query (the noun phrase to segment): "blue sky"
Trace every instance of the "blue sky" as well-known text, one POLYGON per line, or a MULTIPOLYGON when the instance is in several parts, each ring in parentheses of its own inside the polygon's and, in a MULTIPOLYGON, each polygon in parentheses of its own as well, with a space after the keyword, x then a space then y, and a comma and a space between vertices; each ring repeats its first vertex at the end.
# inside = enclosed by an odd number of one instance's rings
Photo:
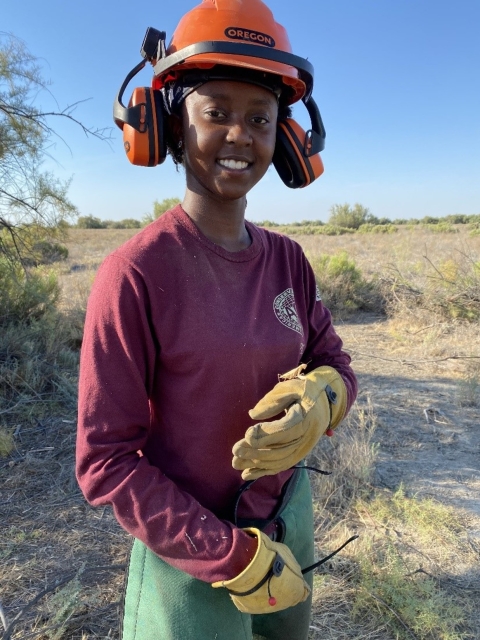
MULTIPOLYGON (((297 221, 307 219, 327 221, 332 204, 360 202, 378 217, 403 218, 446 215, 452 213, 480 214, 480 0, 294 0, 269 0, 276 19, 288 30, 294 53, 310 59, 316 69, 314 94, 328 133, 323 159, 326 174, 304 190, 291 190, 284 186, 272 168, 249 196, 247 215, 251 220, 297 221)), ((85 0, 73 4, 58 0, 5 2, 0 16, 0 31, 12 33, 25 41, 31 53, 40 58, 45 78, 51 80, 51 90, 61 108, 82 99, 75 115, 90 127, 110 127, 113 99, 126 74, 140 60, 139 49, 148 25, 166 31, 168 40, 181 16, 199 2, 195 0, 140 4, 118 0, 85 0)), ((73 177, 69 194, 81 213, 107 219, 140 218, 152 209, 153 200, 184 195, 184 178, 169 159, 159 168, 132 167, 124 155, 120 130, 114 129, 111 145, 87 138, 71 124, 59 121, 56 127, 70 148, 58 140, 52 152, 58 163, 48 166, 61 178, 73 177)), ((151 72, 148 68, 127 89, 150 84, 151 72)), ((306 127, 303 105, 295 108, 294 116, 306 127)), ((52 99, 46 94, 38 97, 40 105, 50 108, 52 99)))

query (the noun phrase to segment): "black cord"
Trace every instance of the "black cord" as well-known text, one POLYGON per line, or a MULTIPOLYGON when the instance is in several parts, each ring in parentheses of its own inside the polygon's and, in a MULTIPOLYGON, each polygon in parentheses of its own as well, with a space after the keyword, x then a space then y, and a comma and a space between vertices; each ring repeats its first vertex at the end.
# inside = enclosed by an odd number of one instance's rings
POLYGON ((360 537, 357 535, 355 535, 350 538, 344 543, 336 550, 329 555, 310 566, 302 570, 302 575, 304 575, 315 569, 329 560, 342 550, 346 546, 350 543, 360 537))

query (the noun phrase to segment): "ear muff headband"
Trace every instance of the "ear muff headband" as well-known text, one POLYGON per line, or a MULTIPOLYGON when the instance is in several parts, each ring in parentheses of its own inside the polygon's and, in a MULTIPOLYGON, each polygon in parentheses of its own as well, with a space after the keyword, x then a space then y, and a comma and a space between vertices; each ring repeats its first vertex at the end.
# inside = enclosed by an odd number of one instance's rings
POLYGON ((147 87, 135 88, 127 108, 122 103, 123 94, 128 83, 144 66, 144 60, 130 72, 122 85, 114 103, 114 121, 123 131, 124 146, 127 156, 132 164, 143 166, 155 166, 164 162, 167 152, 164 131, 164 119, 165 115, 163 101, 160 92, 147 87))
POLYGON ((139 64, 134 67, 129 73, 122 84, 118 93, 114 101, 113 114, 114 121, 120 129, 123 129, 125 123, 140 131, 140 105, 132 106, 127 108, 122 102, 123 95, 127 86, 133 77, 139 73, 145 66, 147 61, 143 59, 139 64))

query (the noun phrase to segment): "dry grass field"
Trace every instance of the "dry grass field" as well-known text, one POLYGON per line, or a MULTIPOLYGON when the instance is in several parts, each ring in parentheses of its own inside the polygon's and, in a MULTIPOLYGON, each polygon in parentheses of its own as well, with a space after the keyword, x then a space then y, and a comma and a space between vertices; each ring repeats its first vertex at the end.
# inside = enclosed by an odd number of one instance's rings
MULTIPOLYGON (((359 378, 360 396, 348 419, 332 439, 323 439, 309 460, 333 475, 311 479, 315 498, 317 555, 326 556, 355 532, 360 537, 316 572, 311 640, 480 640, 480 346, 478 310, 480 306, 480 236, 471 236, 460 226, 458 233, 436 233, 420 228, 389 234, 356 234, 340 236, 295 236, 317 269, 323 258, 344 252, 343 266, 325 281, 325 302, 331 301, 336 324, 359 378), (349 307, 337 292, 347 291, 347 283, 364 303, 349 307), (361 278, 344 281, 345 261, 352 260, 361 278)), ((118 610, 122 598, 123 574, 132 540, 116 523, 109 508, 91 509, 77 488, 73 472, 76 409, 67 403, 62 411, 8 423, 16 448, 0 460, 1 521, 0 558, 0 620, 4 640, 69 640, 118 639, 118 610)), ((61 305, 75 343, 80 341, 84 310, 95 271, 105 255, 134 234, 134 230, 71 230, 68 242, 69 258, 58 267, 62 293, 61 305)))

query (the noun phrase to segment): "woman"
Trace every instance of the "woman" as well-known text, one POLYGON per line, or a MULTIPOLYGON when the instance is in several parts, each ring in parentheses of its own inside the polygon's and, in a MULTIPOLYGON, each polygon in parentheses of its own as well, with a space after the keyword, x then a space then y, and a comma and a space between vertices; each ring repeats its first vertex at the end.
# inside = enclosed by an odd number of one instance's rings
POLYGON ((248 38, 248 54, 257 51, 250 42, 269 37, 289 52, 288 38, 260 0, 206 0, 182 19, 163 61, 155 60, 153 89, 162 94, 168 151, 185 170, 186 188, 183 203, 162 216, 109 256, 99 270, 88 305, 81 362, 76 476, 88 501, 94 505, 110 503, 120 524, 135 537, 128 574, 123 622, 123 640, 185 639, 251 640, 253 634, 272 640, 304 640, 308 637, 312 578, 300 571, 314 561, 311 491, 305 469, 296 468, 322 435, 341 421, 355 399, 356 385, 349 359, 320 299, 311 267, 297 244, 286 237, 263 230, 245 220, 246 196, 265 174, 277 150, 280 123, 289 123, 289 106, 309 91, 296 69, 281 62, 239 54, 228 41, 248 38), (216 51, 202 52, 168 66, 168 61, 201 26, 220 34, 203 38, 216 51), (260 28, 253 29, 251 21, 261 16, 260 28))

